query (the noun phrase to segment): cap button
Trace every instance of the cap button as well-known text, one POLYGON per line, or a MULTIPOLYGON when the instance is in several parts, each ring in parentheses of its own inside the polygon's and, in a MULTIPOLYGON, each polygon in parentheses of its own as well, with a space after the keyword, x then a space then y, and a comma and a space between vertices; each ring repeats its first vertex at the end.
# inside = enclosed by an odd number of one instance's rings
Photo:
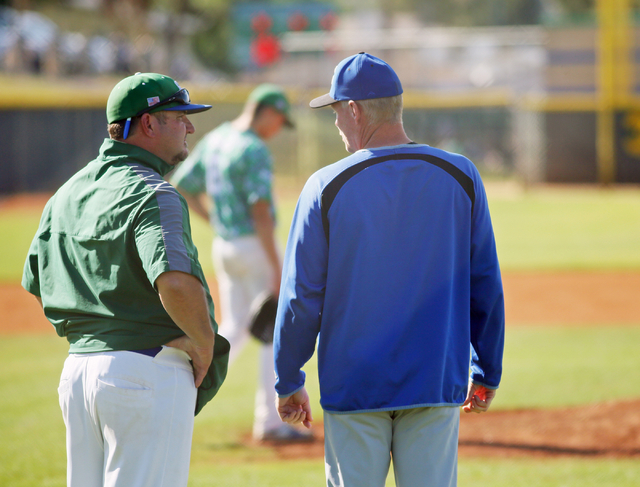
POLYGON ((366 54, 364 53, 366 52, 362 51, 357 54, 366 54))

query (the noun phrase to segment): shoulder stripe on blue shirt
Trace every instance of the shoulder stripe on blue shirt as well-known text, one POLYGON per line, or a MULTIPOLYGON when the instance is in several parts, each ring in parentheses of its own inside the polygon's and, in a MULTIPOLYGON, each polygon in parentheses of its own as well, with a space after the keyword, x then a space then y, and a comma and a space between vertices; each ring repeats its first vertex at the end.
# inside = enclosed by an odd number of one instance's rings
POLYGON ((452 176, 461 186, 470 199, 472 213, 475 201, 475 192, 473 180, 461 170, 453 164, 441 158, 427 154, 405 153, 396 153, 365 160, 348 168, 339 174, 322 190, 321 201, 322 222, 327 242, 329 242, 329 228, 328 213, 333 202, 340 190, 348 180, 362 171, 374 165, 391 160, 420 160, 438 167, 442 169, 452 176))
POLYGON ((177 191, 156 172, 140 164, 131 163, 129 165, 135 174, 139 176, 155 193, 160 215, 160 224, 168 261, 170 269, 187 273, 191 273, 191 262, 183 239, 182 208, 177 191))

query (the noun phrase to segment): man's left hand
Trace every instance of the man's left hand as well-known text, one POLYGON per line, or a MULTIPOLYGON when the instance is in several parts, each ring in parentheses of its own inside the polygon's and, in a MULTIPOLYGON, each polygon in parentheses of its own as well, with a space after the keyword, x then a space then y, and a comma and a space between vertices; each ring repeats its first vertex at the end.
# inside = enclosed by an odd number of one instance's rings
POLYGON ((177 348, 186 352, 191 359, 194 372, 194 381, 196 388, 200 386, 206 375, 213 358, 213 346, 199 346, 194 343, 194 341, 185 335, 179 338, 173 340, 167 343, 165 346, 177 348))
POLYGON ((467 397, 462 407, 463 411, 467 413, 471 412, 478 413, 486 412, 489 408, 492 401, 496 394, 496 390, 487 388, 483 386, 472 383, 469 383, 469 387, 467 397))

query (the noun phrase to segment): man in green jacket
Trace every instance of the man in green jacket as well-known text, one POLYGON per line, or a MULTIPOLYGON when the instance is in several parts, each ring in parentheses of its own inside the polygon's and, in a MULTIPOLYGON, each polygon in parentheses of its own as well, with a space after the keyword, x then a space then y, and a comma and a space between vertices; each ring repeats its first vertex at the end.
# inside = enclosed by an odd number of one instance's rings
POLYGON ((195 131, 187 115, 207 110, 211 106, 191 104, 188 93, 170 78, 156 73, 138 73, 116 84, 107 102, 108 139, 103 142, 99 156, 69 179, 47 203, 26 261, 22 283, 26 290, 35 295, 59 336, 65 336, 71 345, 59 385, 59 399, 67 431, 68 486, 186 486, 198 389, 204 382, 212 396, 225 378, 228 359, 229 343, 217 333, 213 304, 192 240, 186 201, 162 177, 188 156, 187 135, 195 131))

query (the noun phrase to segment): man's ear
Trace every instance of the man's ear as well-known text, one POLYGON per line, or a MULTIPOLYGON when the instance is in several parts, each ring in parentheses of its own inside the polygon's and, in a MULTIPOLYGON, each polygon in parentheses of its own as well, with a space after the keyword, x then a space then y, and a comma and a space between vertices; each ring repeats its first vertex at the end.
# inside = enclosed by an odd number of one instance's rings
POLYGON ((348 103, 351 116, 353 117, 355 121, 359 121, 362 115, 362 109, 355 101, 351 100, 348 103))
POLYGON ((138 124, 139 130, 143 132, 147 137, 153 137, 155 134, 155 117, 148 113, 146 113, 141 116, 138 124))

